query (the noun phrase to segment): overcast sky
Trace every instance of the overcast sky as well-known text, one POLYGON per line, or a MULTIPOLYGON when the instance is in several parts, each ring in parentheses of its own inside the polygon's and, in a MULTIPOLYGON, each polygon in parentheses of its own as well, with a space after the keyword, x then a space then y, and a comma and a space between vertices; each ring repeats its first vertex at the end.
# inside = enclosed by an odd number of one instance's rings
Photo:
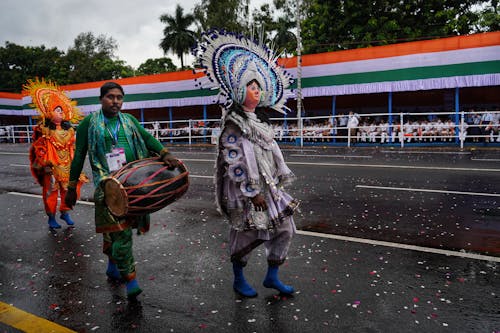
MULTIPOLYGON (((65 52, 73 43, 78 34, 84 32, 91 32, 96 36, 103 34, 116 40, 118 44, 117 57, 135 68, 149 58, 158 58, 163 56, 163 52, 158 46, 163 36, 163 25, 158 18, 165 13, 173 16, 177 2, 183 7, 185 13, 192 11, 195 4, 201 0, 184 0, 180 1, 158 0, 59 0, 3 0, 1 5, 0 18, 0 44, 3 48, 7 41, 23 46, 39 46, 44 45, 48 48, 54 47, 65 52)), ((167 54, 178 67, 180 63, 178 58, 171 54, 167 54)), ((251 0, 252 6, 267 2, 264 0, 251 0)))

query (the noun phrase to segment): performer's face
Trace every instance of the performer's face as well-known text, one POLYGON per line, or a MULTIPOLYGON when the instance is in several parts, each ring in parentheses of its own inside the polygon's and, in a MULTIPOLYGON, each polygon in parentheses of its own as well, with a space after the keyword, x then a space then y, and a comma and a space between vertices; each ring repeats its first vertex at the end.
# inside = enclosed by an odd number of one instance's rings
POLYGON ((123 102, 123 95, 120 89, 114 88, 108 91, 101 99, 101 104, 103 112, 106 116, 111 117, 117 115, 121 109, 123 102))
POLYGON ((54 124, 59 125, 60 125, 63 119, 63 112, 62 108, 58 106, 58 107, 55 108, 52 113, 52 118, 51 120, 54 124))
POLYGON ((250 110, 254 111, 259 102, 261 97, 261 90, 259 85, 254 81, 253 82, 246 86, 246 95, 245 100, 243 104, 246 108, 244 108, 250 110))

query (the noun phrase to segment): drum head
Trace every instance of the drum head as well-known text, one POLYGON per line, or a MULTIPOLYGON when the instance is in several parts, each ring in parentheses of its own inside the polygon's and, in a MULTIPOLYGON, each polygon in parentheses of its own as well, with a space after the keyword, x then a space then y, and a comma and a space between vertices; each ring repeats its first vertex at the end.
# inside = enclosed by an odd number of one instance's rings
POLYGON ((120 182, 116 179, 112 177, 104 180, 104 186, 103 186, 105 198, 105 202, 109 210, 114 216, 118 217, 122 217, 126 215, 128 211, 128 202, 127 195, 126 191, 120 182))

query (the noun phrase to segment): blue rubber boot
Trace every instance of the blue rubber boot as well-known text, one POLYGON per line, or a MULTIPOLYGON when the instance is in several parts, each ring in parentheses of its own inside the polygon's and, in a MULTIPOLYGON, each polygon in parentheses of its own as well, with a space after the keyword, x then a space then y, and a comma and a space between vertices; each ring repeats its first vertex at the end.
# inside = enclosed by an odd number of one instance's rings
POLYGON ((58 224, 56 220, 54 215, 52 214, 48 214, 48 222, 49 228, 53 229, 57 229, 61 228, 61 225, 58 224))
POLYGON ((108 266, 106 272, 106 274, 111 281, 116 282, 122 282, 124 281, 122 277, 121 276, 120 272, 117 267, 117 266, 114 262, 110 261, 108 261, 108 266))
POLYGON ((280 293, 285 294, 293 294, 295 289, 291 286, 289 286, 284 284, 279 280, 278 275, 279 266, 275 265, 270 266, 269 265, 268 268, 267 274, 264 281, 263 282, 264 287, 268 288, 272 288, 278 290, 280 293))
POLYGON ((233 266, 234 280, 233 287, 236 292, 245 297, 249 297, 250 298, 255 297, 257 296, 257 292, 248 284, 243 274, 243 267, 244 267, 241 263, 237 262, 233 262, 233 266))
POLYGON ((139 286, 136 279, 135 279, 128 281, 126 284, 127 294, 127 298, 130 300, 135 300, 138 295, 142 293, 142 291, 139 286))
POLYGON ((74 221, 71 218, 69 214, 70 213, 64 212, 62 212, 60 216, 60 218, 64 220, 67 224, 68 226, 72 226, 74 225, 74 221))

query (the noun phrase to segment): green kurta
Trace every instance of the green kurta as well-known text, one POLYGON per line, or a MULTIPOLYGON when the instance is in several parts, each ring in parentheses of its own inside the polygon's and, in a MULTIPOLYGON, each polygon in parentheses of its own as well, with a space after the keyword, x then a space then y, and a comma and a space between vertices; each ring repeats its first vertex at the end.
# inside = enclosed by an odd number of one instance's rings
POLYGON ((138 228, 138 232, 146 232, 149 228, 149 215, 134 218, 124 218, 118 219, 111 214, 104 203, 104 194, 100 185, 102 179, 108 176, 110 172, 106 161, 105 154, 110 152, 114 148, 124 148, 127 162, 150 157, 150 152, 159 154, 163 148, 162 144, 141 126, 135 117, 129 114, 121 113, 115 117, 107 119, 101 110, 87 116, 78 126, 77 132, 75 156, 71 166, 70 181, 77 180, 85 161, 85 157, 88 153, 93 174, 95 189, 94 197, 95 203, 95 216, 96 232, 101 233, 121 231, 131 227, 138 228))

